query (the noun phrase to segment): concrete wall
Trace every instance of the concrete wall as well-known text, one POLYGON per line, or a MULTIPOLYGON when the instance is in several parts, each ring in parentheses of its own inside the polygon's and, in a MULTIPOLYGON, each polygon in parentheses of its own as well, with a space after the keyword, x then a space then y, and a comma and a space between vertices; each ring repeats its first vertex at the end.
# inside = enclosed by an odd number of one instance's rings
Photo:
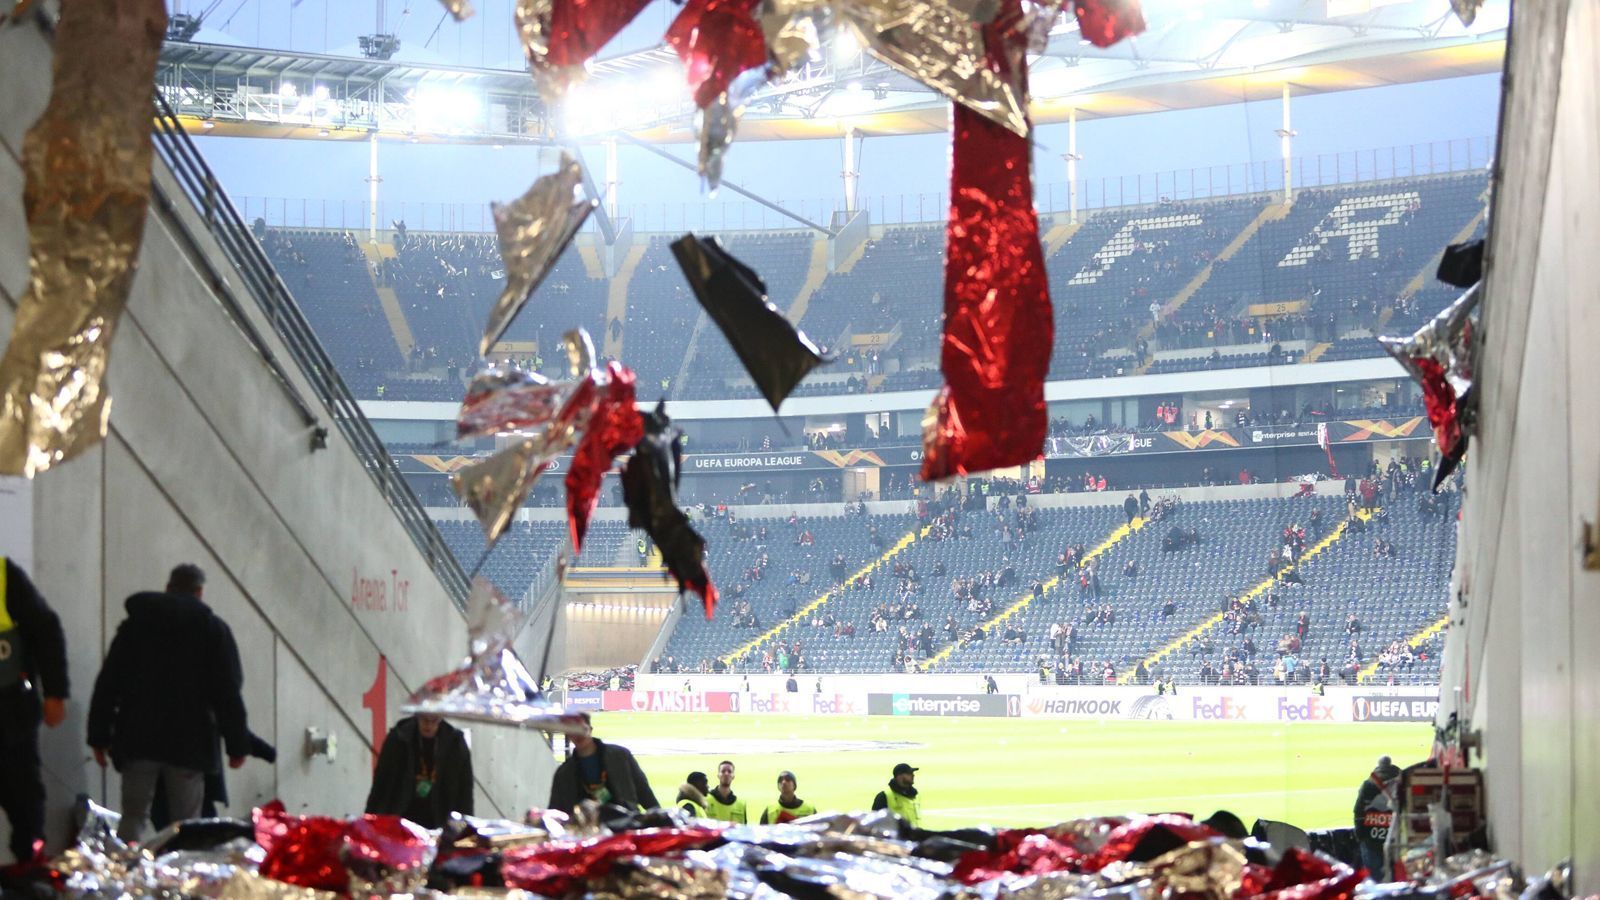
MULTIPOLYGON (((368 788, 374 728, 387 728, 411 689, 457 662, 465 650, 464 622, 353 452, 334 428, 326 451, 311 452, 307 425, 213 291, 231 290, 261 333, 272 334, 169 175, 158 163, 155 181, 180 207, 170 214, 152 210, 130 303, 116 337, 109 378, 114 400, 110 434, 102 446, 5 494, 11 508, 33 507, 31 523, 0 528, 1 551, 32 559, 32 574, 65 622, 74 690, 67 723, 44 736, 53 845, 64 841, 67 808, 78 793, 117 806, 119 782, 90 762, 82 728, 92 683, 131 592, 161 587, 169 568, 182 561, 198 563, 210 574, 206 599, 234 628, 243 657, 251 727, 280 749, 275 767, 256 761, 229 775, 233 814, 277 796, 291 808, 339 814, 359 812, 368 788), (306 728, 335 733, 340 743, 336 762, 302 756, 306 728), (378 679, 383 658, 381 692, 387 721, 376 723, 363 698, 378 679), (360 579, 381 585, 383 603, 358 608, 354 596, 360 579)), ((19 165, 23 134, 47 102, 51 52, 48 38, 31 22, 0 31, 0 218, 0 334, 8 334, 29 273, 19 165)), ((472 730, 481 813, 512 815, 545 799, 553 762, 539 735, 480 726, 472 730)), ((325 418, 310 389, 293 371, 294 388, 325 418)), ((291 357, 269 336, 278 359, 291 357)))
POLYGON ((1600 227, 1600 1, 1553 0, 1516 5, 1508 60, 1492 215, 1477 381, 1482 400, 1481 433, 1471 447, 1450 639, 1445 656, 1443 717, 1456 709, 1482 737, 1493 838, 1498 851, 1538 874, 1563 859, 1572 859, 1578 896, 1600 892, 1600 657, 1592 648, 1600 633, 1600 572, 1583 569, 1583 526, 1600 518, 1600 465, 1600 295, 1592 265, 1600 227))

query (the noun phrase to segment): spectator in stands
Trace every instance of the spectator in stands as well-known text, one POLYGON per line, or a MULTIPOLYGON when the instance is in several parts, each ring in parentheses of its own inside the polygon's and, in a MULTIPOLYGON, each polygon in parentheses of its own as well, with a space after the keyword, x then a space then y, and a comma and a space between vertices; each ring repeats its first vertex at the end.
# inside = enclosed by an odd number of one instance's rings
POLYGON ((173 569, 164 592, 141 592, 127 599, 128 616, 119 628, 97 678, 90 707, 87 738, 101 767, 111 758, 122 775, 122 820, 117 831, 125 841, 139 840, 148 816, 158 779, 166 782, 170 813, 177 819, 197 818, 204 801, 204 774, 219 766, 215 751, 219 737, 225 742, 230 768, 240 768, 251 748, 242 693, 242 666, 231 630, 201 599, 206 578, 200 568, 186 563, 173 569))
POLYGON ((593 736, 591 719, 588 713, 582 713, 583 725, 581 730, 570 737, 572 752, 557 769, 552 779, 549 808, 559 810, 570 815, 581 800, 590 799, 605 804, 617 804, 629 810, 654 808, 659 805, 646 777, 631 752, 620 745, 605 743, 593 736))
POLYGON ((786 770, 779 773, 777 780, 779 791, 779 797, 763 811, 759 824, 780 824, 817 814, 816 807, 796 795, 797 782, 793 773, 786 770))
POLYGON ((1137 497, 1130 493, 1125 499, 1123 503, 1123 509, 1127 524, 1131 526, 1140 513, 1140 503, 1137 497))
POLYGON ((365 808, 366 813, 402 816, 428 829, 443 828, 452 812, 472 816, 474 784, 470 749, 462 732, 436 715, 420 714, 401 719, 386 735, 375 768, 365 808))

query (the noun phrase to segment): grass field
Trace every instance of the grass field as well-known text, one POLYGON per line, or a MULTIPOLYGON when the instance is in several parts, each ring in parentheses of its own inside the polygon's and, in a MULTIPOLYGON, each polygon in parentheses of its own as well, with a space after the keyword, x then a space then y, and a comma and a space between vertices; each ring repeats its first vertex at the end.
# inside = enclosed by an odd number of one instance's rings
POLYGON ((727 757, 738 765, 734 791, 748 801, 752 819, 776 796, 775 773, 786 768, 796 773, 799 795, 826 811, 865 810, 888 780, 895 762, 914 764, 927 827, 947 827, 972 824, 1041 825, 1086 815, 1178 811, 1205 816, 1218 809, 1231 809, 1248 825, 1258 817, 1286 821, 1307 829, 1348 825, 1356 791, 1379 755, 1387 754, 1403 765, 1423 758, 1432 733, 1426 724, 1240 724, 977 718, 826 717, 615 713, 595 715, 596 735, 634 750, 662 804, 672 800, 688 771, 707 771, 714 786, 716 762, 727 757))

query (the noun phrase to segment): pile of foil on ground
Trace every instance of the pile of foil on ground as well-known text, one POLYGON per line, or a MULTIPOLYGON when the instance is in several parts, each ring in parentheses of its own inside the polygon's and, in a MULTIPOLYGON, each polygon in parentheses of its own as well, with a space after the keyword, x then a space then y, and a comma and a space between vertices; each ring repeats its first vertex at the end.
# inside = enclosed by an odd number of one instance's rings
MULTIPOLYGON (((53 862, 57 889, 71 897, 135 896, 249 898, 512 896, 546 895, 602 898, 722 898, 833 897, 923 900, 1058 900, 1062 898, 1128 898, 1352 900, 1470 897, 1558 900, 1568 895, 1570 876, 1560 869, 1525 886, 1512 865, 1480 851, 1449 857, 1420 883, 1362 884, 1363 873, 1333 859, 1294 848, 1279 850, 1253 840, 1229 840, 1179 816, 1082 819, 1043 829, 928 831, 912 828, 885 812, 815 816, 776 826, 749 826, 690 819, 679 810, 580 809, 572 818, 535 809, 523 823, 456 816, 441 832, 400 831, 381 840, 359 840, 362 873, 339 891, 312 886, 285 867, 279 846, 275 880, 262 874, 265 853, 230 820, 180 823, 139 848, 115 838, 116 814, 91 804, 77 845, 53 862), (384 885, 373 872, 407 872, 421 858, 433 861, 425 886, 418 875, 384 885)), ((356 874, 351 835, 370 835, 375 816, 336 820, 288 816, 275 804, 258 812, 258 823, 329 823, 338 834, 338 858, 356 874)))

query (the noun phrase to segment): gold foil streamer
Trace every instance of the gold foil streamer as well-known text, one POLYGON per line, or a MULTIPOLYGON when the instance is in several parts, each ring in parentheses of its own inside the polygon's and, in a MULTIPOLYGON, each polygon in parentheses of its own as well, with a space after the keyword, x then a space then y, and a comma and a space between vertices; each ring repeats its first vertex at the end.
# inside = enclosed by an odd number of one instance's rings
POLYGON ((221 900, 339 900, 340 894, 292 885, 263 877, 253 871, 238 871, 227 884, 220 896, 221 900))
POLYGON ((440 0, 441 5, 446 9, 456 22, 462 22, 476 14, 469 0, 440 0))
MULTIPOLYGON (((1020 81, 1004 79, 985 63, 986 47, 979 27, 983 14, 994 15, 989 6, 969 2, 964 8, 946 0, 845 0, 834 7, 839 21, 855 30, 861 45, 881 61, 1021 136, 1029 135, 1026 92, 1020 81)), ((1020 75, 1026 67, 1011 67, 1020 75)))
POLYGON ((1192 898, 1205 897, 1211 900, 1228 900, 1240 889, 1246 859, 1242 848, 1234 842, 1218 839, 1192 842, 1158 857, 1148 865, 1159 883, 1164 884, 1166 895, 1179 895, 1192 898))
POLYGON ((571 443, 550 445, 541 435, 522 439, 482 461, 463 468, 450 476, 451 487, 461 501, 471 508, 483 529, 487 544, 492 546, 504 532, 540 475, 550 466, 552 460, 571 447, 571 443))
POLYGON ((593 199, 582 197, 582 168, 578 161, 563 152, 558 170, 538 179, 523 196, 507 204, 493 204, 492 209, 506 276, 505 285, 493 307, 478 351, 480 356, 486 356, 530 298, 597 204, 593 199))
POLYGON ((131 287, 149 203, 152 158, 150 90, 167 20, 163 0, 76 0, 64 4, 56 35, 52 94, 43 116, 28 130, 23 146, 24 200, 30 243, 30 286, 17 308, 14 327, 0 367, 0 474, 33 476, 84 451, 104 437, 111 408, 105 378, 115 328, 131 287))
POLYGON ((1483 4, 1483 0, 1451 0, 1451 6, 1463 25, 1471 27, 1479 10, 1483 4))
POLYGON ((825 0, 762 0, 757 12, 767 46, 770 74, 776 78, 798 68, 820 44, 816 22, 816 17, 826 14, 827 6, 825 0))

